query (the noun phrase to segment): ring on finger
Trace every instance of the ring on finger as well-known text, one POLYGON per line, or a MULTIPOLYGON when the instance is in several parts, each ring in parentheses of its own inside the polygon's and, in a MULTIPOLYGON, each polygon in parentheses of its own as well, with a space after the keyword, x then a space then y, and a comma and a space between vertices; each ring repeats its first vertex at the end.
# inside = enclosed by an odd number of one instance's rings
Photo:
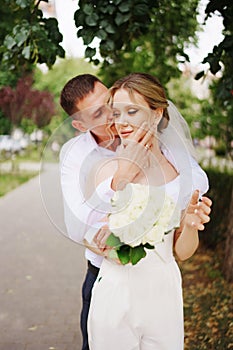
POLYGON ((146 150, 150 150, 148 149, 150 148, 148 144, 145 145, 146 150))

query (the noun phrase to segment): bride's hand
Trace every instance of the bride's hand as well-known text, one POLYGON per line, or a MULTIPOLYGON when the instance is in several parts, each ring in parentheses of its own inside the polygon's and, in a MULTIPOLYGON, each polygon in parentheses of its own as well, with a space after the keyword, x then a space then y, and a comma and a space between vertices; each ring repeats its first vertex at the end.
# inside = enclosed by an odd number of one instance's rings
POLYGON ((183 224, 201 231, 205 228, 204 224, 208 223, 210 220, 210 216, 212 201, 207 197, 202 197, 200 202, 199 199, 199 192, 197 189, 193 194, 189 204, 186 211, 183 221, 183 224))
POLYGON ((124 140, 124 145, 123 142, 119 148, 118 148, 116 157, 118 165, 118 169, 113 178, 112 187, 115 190, 120 188, 124 188, 126 184, 133 181, 133 180, 144 167, 148 164, 148 160, 149 150, 152 145, 154 134, 155 126, 149 127, 147 123, 143 123, 138 129, 134 135, 130 139, 124 140))

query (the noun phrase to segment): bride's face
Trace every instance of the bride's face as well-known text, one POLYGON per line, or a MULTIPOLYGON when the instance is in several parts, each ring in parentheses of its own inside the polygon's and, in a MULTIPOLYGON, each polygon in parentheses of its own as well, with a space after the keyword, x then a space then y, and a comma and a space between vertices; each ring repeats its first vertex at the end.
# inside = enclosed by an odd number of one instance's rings
POLYGON ((154 122, 155 118, 154 112, 150 108, 148 104, 141 95, 134 91, 134 100, 131 99, 127 90, 123 89, 119 89, 114 95, 113 104, 113 115, 115 122, 115 126, 118 133, 121 139, 128 139, 132 138, 135 133, 142 124, 146 121, 148 129, 154 122))

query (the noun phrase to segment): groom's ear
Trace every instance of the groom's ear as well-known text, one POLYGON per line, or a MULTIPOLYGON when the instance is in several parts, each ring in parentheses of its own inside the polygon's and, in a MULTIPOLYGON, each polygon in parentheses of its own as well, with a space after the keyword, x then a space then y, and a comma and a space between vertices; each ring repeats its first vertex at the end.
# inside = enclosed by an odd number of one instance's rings
POLYGON ((86 132, 87 130, 87 128, 86 128, 81 120, 72 120, 72 126, 76 129, 82 132, 86 132))

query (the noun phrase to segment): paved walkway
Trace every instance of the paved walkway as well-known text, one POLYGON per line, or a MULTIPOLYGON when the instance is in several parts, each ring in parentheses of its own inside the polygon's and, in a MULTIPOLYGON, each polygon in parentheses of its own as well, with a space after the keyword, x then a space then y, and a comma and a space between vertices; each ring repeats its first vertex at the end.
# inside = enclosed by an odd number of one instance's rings
POLYGON ((45 166, 42 177, 36 177, 0 199, 0 350, 80 350, 80 339, 79 320, 81 297, 81 286, 85 269, 84 248, 66 238, 60 231, 64 231, 61 199, 59 187, 58 168, 56 164, 45 166))

